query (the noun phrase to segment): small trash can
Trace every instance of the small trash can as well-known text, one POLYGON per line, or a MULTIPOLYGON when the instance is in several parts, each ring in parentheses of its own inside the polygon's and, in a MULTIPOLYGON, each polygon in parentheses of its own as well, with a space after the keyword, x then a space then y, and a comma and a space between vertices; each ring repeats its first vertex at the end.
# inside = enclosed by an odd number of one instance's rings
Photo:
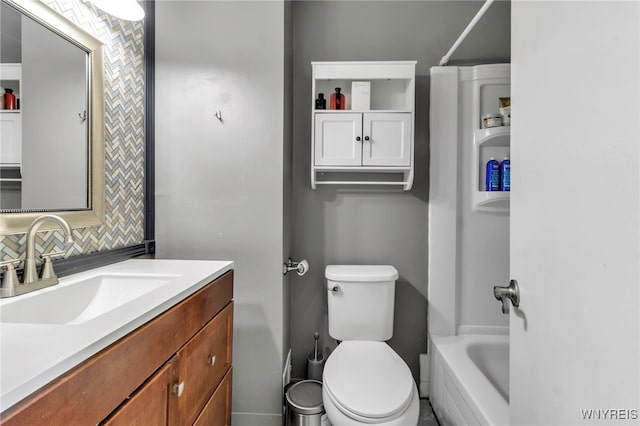
POLYGON ((324 426, 329 425, 324 409, 322 398, 322 382, 315 380, 303 380, 291 386, 286 393, 287 409, 287 413, 286 426, 324 426))

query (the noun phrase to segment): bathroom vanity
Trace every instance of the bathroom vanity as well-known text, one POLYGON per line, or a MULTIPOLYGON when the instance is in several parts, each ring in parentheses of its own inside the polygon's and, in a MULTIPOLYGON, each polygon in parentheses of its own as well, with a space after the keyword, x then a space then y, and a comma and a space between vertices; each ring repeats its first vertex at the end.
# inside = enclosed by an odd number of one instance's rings
POLYGON ((98 424, 111 425, 160 424, 230 425, 231 401, 233 315, 233 262, 160 260, 130 260, 61 279, 59 285, 26 295, 0 301, 1 353, 1 404, 0 425, 98 424), (53 304, 61 291, 74 295, 92 287, 97 288, 92 297, 80 302, 81 296, 71 296, 68 305, 49 306, 50 310, 71 311, 71 315, 53 314, 35 315, 33 305, 39 303, 53 304), (138 288, 132 298, 122 293, 114 298, 109 289, 127 294, 129 288, 138 288), (77 305, 87 304, 87 308, 74 314, 77 305))

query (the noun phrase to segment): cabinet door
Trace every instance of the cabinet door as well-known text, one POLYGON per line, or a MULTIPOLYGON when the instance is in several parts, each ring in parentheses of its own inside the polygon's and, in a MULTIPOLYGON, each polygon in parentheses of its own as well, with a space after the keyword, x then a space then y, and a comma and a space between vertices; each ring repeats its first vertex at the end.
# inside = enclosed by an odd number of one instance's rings
POLYGON ((168 424, 168 410, 172 376, 171 372, 172 364, 171 361, 162 367, 155 375, 144 384, 119 408, 101 425, 105 426, 159 426, 168 424))
POLYGON ((231 423, 231 391, 232 369, 230 369, 210 399, 193 425, 194 426, 229 426, 231 423))
POLYGON ((365 113, 363 121, 363 143, 362 166, 411 166, 411 113, 365 113))
POLYGON ((22 148, 22 136, 21 113, 17 112, 0 112, 0 164, 21 164, 22 148))
POLYGON ((183 392, 177 399, 180 424, 192 424, 231 366, 232 358, 232 333, 233 303, 230 303, 214 318, 208 323, 178 352, 179 366, 178 371, 178 381, 184 383, 183 392))
POLYGON ((315 165, 336 166, 360 166, 362 161, 362 114, 358 113, 317 113, 315 117, 314 143, 315 165))

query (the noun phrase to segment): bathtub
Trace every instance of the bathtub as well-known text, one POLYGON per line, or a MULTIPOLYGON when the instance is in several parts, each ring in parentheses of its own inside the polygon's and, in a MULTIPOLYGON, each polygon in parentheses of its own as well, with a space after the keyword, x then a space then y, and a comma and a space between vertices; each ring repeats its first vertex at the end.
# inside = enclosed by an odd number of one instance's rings
POLYGON ((429 390, 429 397, 435 413, 442 426, 483 425, 509 425, 509 337, 504 335, 493 335, 465 334, 456 336, 431 336, 431 356, 430 360, 431 378, 429 390))

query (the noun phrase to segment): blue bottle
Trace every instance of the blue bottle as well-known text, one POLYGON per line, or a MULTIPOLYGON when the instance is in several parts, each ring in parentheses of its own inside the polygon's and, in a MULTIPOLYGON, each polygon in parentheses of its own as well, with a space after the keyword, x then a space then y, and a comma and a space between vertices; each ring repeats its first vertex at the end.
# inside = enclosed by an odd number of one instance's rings
POLYGON ((486 165, 486 176, 485 187, 486 191, 500 191, 500 166, 498 162, 492 156, 486 165))
POLYGON ((510 162, 509 155, 505 154, 504 160, 500 163, 500 191, 510 191, 510 162))

